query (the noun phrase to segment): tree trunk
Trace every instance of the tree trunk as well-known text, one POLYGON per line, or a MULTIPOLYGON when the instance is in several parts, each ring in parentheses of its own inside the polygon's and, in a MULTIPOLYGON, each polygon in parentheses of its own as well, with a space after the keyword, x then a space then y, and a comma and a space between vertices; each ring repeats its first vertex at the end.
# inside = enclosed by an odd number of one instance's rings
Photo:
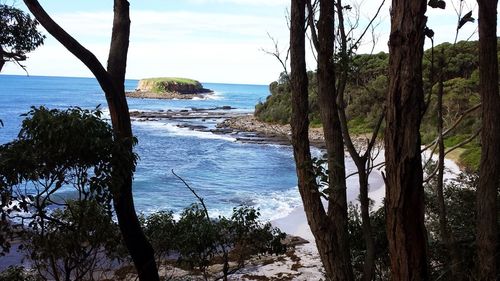
POLYGON ((385 200, 387 232, 391 265, 391 279, 400 281, 407 280, 429 280, 427 260, 427 245, 426 230, 424 224, 424 208, 423 175, 420 151, 421 144, 419 131, 424 103, 422 75, 422 63, 424 36, 426 1, 414 0, 393 0, 391 14, 391 31, 389 45, 389 88, 386 100, 385 158, 386 162, 386 196, 385 200))
POLYGON ((498 244, 497 237, 498 226, 497 192, 500 182, 500 110, 500 99, 498 87, 498 69, 496 29, 497 17, 497 0, 478 0, 479 8, 479 52, 480 92, 482 103, 482 125, 481 140, 482 146, 479 182, 477 192, 477 252, 478 258, 477 262, 478 280, 497 280, 496 259, 498 252, 498 244))
POLYGON ((316 241, 318 250, 328 278, 332 280, 343 280, 338 278, 336 274, 343 274, 342 270, 338 268, 338 264, 336 258, 338 240, 334 222, 327 215, 323 206, 313 170, 308 133, 309 128, 308 113, 308 79, 306 71, 305 54, 305 0, 292 0, 291 5, 290 53, 291 65, 292 115, 291 119, 292 141, 298 179, 298 185, 307 219, 316 241))
POLYGON ((6 61, 5 60, 4 55, 4 51, 2 47, 0 45, 0 72, 1 72, 6 61))
POLYGON ((447 249, 449 258, 448 265, 450 269, 451 276, 449 276, 449 280, 459 281, 463 279, 461 272, 461 258, 454 238, 449 227, 444 195, 444 173, 445 167, 444 163, 445 157, 445 150, 443 129, 444 125, 443 108, 444 83, 443 79, 444 59, 444 49, 442 49, 438 67, 441 69, 439 77, 438 87, 437 108, 438 149, 438 170, 436 188, 435 192, 438 205, 438 209, 440 233, 441 239, 447 249))
MULTIPOLYGON (((355 148, 348 130, 344 98, 345 90, 347 83, 349 67, 348 62, 350 56, 347 51, 348 43, 347 35, 345 31, 344 16, 343 11, 344 7, 341 0, 337 0, 335 3, 339 22, 338 27, 340 38, 340 74, 337 80, 337 85, 336 100, 340 126, 343 139, 351 157, 355 163, 358 171, 360 196, 359 195, 362 223, 363 237, 365 241, 366 252, 363 267, 363 274, 361 279, 365 281, 372 281, 375 269, 375 244, 372 233, 369 210, 368 184, 369 170, 367 166, 367 161, 373 147, 373 143, 369 144, 364 155, 362 157, 355 148)), ((380 125, 374 130, 374 138, 377 135, 380 125)))
MULTIPOLYGON (((126 154, 132 152, 133 140, 130 117, 124 90, 124 86, 130 27, 129 10, 128 0, 114 0, 114 15, 112 39, 108 62, 108 71, 105 70, 95 56, 81 45, 52 20, 36 0, 24 0, 26 5, 45 29, 90 69, 98 81, 105 94, 110 112, 113 129, 117 142, 124 146, 126 154)), ((127 247, 138 272, 139 280, 144 281, 152 281, 159 280, 158 272, 153 251, 143 232, 136 214, 132 194, 132 179, 134 167, 133 159, 129 157, 125 158, 119 152, 114 154, 113 165, 115 166, 113 180, 117 186, 112 188, 115 209, 120 229, 127 247)))
POLYGON ((329 183, 328 217, 333 224, 330 231, 338 238, 332 242, 334 252, 331 256, 333 267, 329 276, 332 280, 353 280, 352 266, 351 262, 347 227, 348 227, 344 152, 343 138, 338 114, 338 110, 336 101, 337 97, 335 81, 335 66, 333 57, 334 51, 335 13, 334 2, 330 0, 320 0, 320 13, 319 20, 317 24, 318 30, 318 65, 317 74, 320 115, 323 126, 328 159, 329 183))
POLYGON ((374 276, 375 270, 375 243, 373 237, 369 211, 368 183, 368 175, 366 171, 366 158, 364 160, 363 166, 358 166, 358 172, 360 188, 360 193, 359 198, 361 206, 362 229, 365 242, 366 250, 365 258, 363 268, 363 273, 362 280, 367 281, 372 281, 374 276))

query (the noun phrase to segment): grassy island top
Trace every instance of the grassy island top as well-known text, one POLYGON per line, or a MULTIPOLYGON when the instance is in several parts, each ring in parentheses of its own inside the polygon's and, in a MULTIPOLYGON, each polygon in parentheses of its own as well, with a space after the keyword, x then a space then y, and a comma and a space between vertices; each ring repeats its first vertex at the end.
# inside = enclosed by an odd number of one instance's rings
POLYGON ((176 77, 159 77, 155 78, 151 78, 141 79, 141 81, 144 81, 156 83, 175 83, 182 84, 195 85, 199 85, 201 84, 197 81, 193 79, 176 77))

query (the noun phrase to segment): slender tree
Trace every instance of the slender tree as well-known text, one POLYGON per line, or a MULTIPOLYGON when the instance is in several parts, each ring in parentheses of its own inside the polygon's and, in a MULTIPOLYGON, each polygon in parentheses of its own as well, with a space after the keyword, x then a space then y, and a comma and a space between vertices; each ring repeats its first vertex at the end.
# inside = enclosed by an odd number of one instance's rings
POLYGON ((353 280, 353 277, 347 238, 347 213, 345 175, 342 136, 335 103, 335 87, 330 84, 335 79, 333 60, 333 10, 333 1, 321 1, 323 14, 320 18, 320 54, 318 66, 318 81, 321 80, 320 89, 322 102, 329 105, 322 109, 322 120, 327 123, 324 130, 327 137, 328 162, 329 166, 329 190, 328 211, 326 211, 321 200, 321 193, 318 187, 313 169, 308 136, 309 125, 308 114, 308 79, 306 71, 305 50, 305 25, 306 19, 305 14, 306 0, 291 0, 290 52, 291 64, 292 115, 291 119, 292 137, 298 180, 299 191, 301 195, 307 219, 316 242, 320 256, 328 278, 332 280, 353 280))
POLYGON ((427 260, 427 245, 426 230, 424 224, 424 208, 423 175, 420 151, 421 141, 419 131, 422 113, 425 106, 424 101, 422 75, 422 64, 424 37, 424 31, 426 24, 426 1, 412 0, 393 0, 391 12, 391 30, 389 44, 389 88, 386 100, 385 157, 386 163, 386 195, 385 199, 387 236, 388 240, 391 265, 391 280, 428 280, 429 276, 427 260))
POLYGON ((132 193, 132 178, 135 164, 132 155, 134 140, 132 133, 130 117, 124 90, 124 86, 130 29, 129 2, 125 0, 114 0, 114 14, 111 44, 109 53, 107 71, 101 64, 95 56, 53 21, 36 0, 24 0, 26 5, 43 27, 74 55, 88 67, 96 78, 105 94, 110 112, 113 130, 115 135, 116 141, 122 143, 123 151, 115 151, 113 155, 114 181, 114 186, 112 186, 113 202, 121 232, 134 263, 141 281, 150 281, 159 280, 158 272, 154 257, 153 249, 143 233, 135 210, 132 193))
POLYGON ((337 101, 337 89, 335 84, 336 78, 334 55, 335 27, 335 2, 328 0, 320 0, 320 13, 317 25, 318 30, 317 55, 317 71, 318 95, 321 121, 322 121, 327 151, 328 171, 328 206, 327 215, 332 224, 329 229, 329 236, 337 239, 330 242, 334 255, 330 255, 334 267, 333 280, 353 280, 352 266, 351 262, 348 237, 347 224, 348 226, 345 162, 344 144, 338 112, 337 101))
POLYGON ((479 70, 480 76, 479 83, 482 102, 482 124, 481 141, 482 145, 479 182, 477 192, 477 254, 478 258, 477 262, 478 280, 498 280, 496 263, 498 252, 498 219, 497 194, 500 183, 500 102, 498 83, 497 37, 496 33, 497 15, 497 0, 478 0, 479 8, 479 70))

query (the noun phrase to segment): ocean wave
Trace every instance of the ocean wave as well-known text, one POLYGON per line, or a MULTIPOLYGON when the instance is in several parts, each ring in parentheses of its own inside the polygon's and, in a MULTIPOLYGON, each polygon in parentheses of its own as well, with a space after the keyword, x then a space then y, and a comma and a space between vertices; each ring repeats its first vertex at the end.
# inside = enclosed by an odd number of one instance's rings
POLYGON ((236 138, 227 135, 221 134, 215 134, 211 132, 199 131, 193 130, 189 128, 183 128, 179 127, 175 124, 170 123, 166 123, 155 121, 147 121, 145 122, 134 122, 134 126, 139 126, 146 129, 153 131, 152 134, 168 136, 191 137, 195 138, 206 139, 212 139, 225 140, 231 142, 235 142, 236 138))

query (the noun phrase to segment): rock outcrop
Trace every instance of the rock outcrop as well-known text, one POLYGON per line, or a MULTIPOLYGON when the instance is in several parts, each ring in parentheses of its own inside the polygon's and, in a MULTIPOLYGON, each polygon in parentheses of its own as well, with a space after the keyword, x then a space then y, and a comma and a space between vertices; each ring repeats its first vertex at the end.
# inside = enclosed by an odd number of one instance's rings
POLYGON ((147 92, 155 92, 159 93, 166 92, 173 92, 183 94, 197 94, 213 92, 211 90, 203 88, 201 83, 195 80, 183 78, 151 78, 149 79, 144 79, 140 80, 138 85, 137 90, 147 92))
POLYGON ((141 79, 138 84, 137 89, 133 92, 128 92, 126 96, 140 98, 170 99, 176 98, 181 99, 190 99, 194 97, 201 97, 201 95, 213 93, 212 90, 204 88, 201 83, 195 80, 184 78, 165 78, 155 78, 141 79))

